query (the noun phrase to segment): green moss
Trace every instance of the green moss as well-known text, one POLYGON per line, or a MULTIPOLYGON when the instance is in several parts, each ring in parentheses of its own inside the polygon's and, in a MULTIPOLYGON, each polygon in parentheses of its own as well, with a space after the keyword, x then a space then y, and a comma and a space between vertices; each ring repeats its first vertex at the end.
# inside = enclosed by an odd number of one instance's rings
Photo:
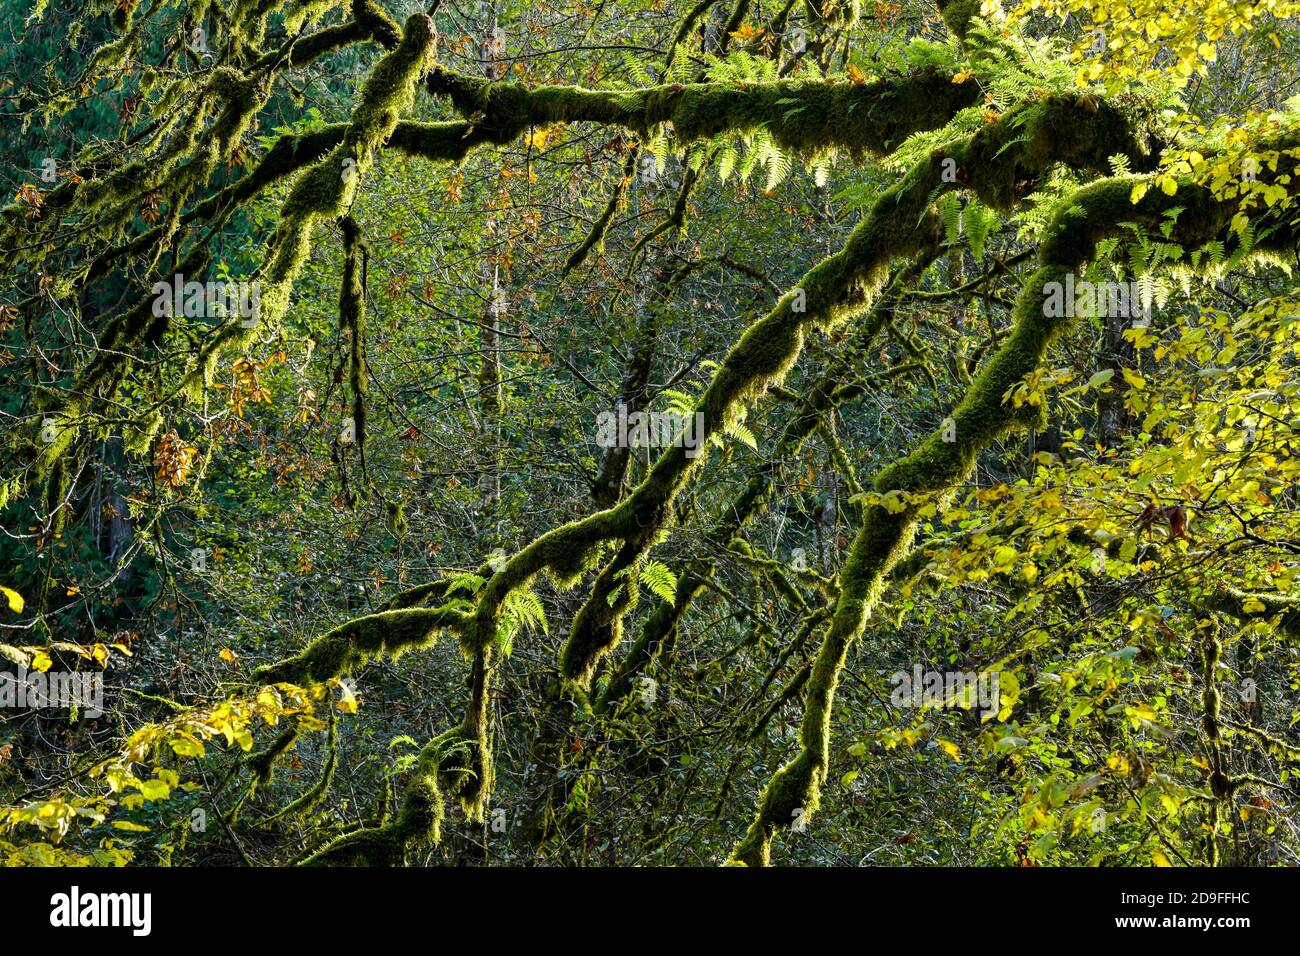
POLYGON ((1227 586, 1197 600, 1197 605, 1205 610, 1228 615, 1242 622, 1265 620, 1275 621, 1276 630, 1293 640, 1300 640, 1300 598, 1272 593, 1248 592, 1227 586), (1246 606, 1248 602, 1253 606, 1258 605, 1264 609, 1248 613, 1246 606))
POLYGON ((53 463, 46 474, 43 498, 43 514, 48 517, 50 529, 57 532, 64 528, 67 518, 67 510, 65 504, 70 488, 71 478, 68 472, 68 463, 66 458, 58 458, 53 463))
POLYGON ((410 650, 431 646, 445 630, 464 628, 469 621, 464 612, 451 608, 407 608, 380 612, 349 621, 316 639, 296 656, 256 669, 252 680, 264 684, 281 682, 298 683, 320 682, 353 670, 372 658, 393 659, 410 650))
POLYGON ((440 766, 452 735, 445 734, 435 738, 424 747, 419 755, 404 793, 401 808, 393 821, 377 827, 364 828, 340 837, 312 855, 303 864, 307 866, 357 866, 404 867, 409 848, 429 843, 438 844, 441 836, 441 824, 445 814, 444 801, 438 780, 440 766))
POLYGON ((979 102, 978 83, 953 83, 951 74, 929 71, 862 84, 796 80, 737 85, 728 83, 668 84, 634 92, 595 90, 569 86, 532 87, 514 82, 492 83, 435 67, 429 82, 435 91, 450 96, 457 108, 495 143, 509 142, 534 125, 585 121, 622 126, 643 134, 671 121, 679 143, 708 138, 729 130, 744 132, 764 126, 783 149, 810 154, 834 148, 856 153, 882 154, 916 131, 942 127, 959 111, 979 102))
POLYGON ((475 654, 470 675, 470 695, 462 725, 441 737, 439 781, 451 794, 455 795, 468 819, 481 822, 495 782, 495 771, 491 743, 488 709, 489 691, 494 675, 491 648, 483 648, 475 654))
POLYGON ((950 74, 922 71, 911 75, 863 84, 800 81, 748 84, 741 88, 720 83, 661 88, 646 92, 641 122, 644 126, 670 119, 681 141, 709 138, 727 130, 748 131, 763 125, 782 149, 809 154, 831 149, 884 154, 914 132, 941 127, 960 111, 978 102, 978 83, 953 84, 950 74))
POLYGON ((635 678, 655 661, 661 650, 674 639, 678 623, 696 596, 703 590, 705 582, 689 571, 679 577, 674 602, 658 601, 654 610, 643 622, 636 639, 595 701, 594 711, 599 714, 607 713, 630 694, 635 685, 635 678))
POLYGON ((310 252, 312 227, 318 220, 341 216, 355 197, 358 182, 394 130, 402 112, 410 107, 416 86, 426 70, 433 47, 434 31, 431 19, 421 13, 409 17, 400 45, 380 60, 362 87, 359 101, 340 144, 306 173, 295 185, 281 209, 279 225, 268 246, 260 278, 262 282, 261 309, 263 319, 273 326, 287 310, 292 286, 310 252))
POLYGON ((264 106, 271 89, 270 74, 245 76, 227 66, 214 69, 197 93, 197 106, 187 114, 168 108, 167 104, 195 94, 193 81, 185 76, 173 82, 155 108, 162 119, 149 140, 139 147, 146 157, 127 163, 106 176, 85 182, 76 192, 76 205, 101 218, 101 226, 128 221, 145 195, 153 193, 168 201, 168 220, 160 231, 170 237, 190 191, 204 183, 221 164, 229 162, 259 110, 264 106), (178 116, 186 116, 180 131, 168 135, 178 116))
MULTIPOLYGON (((471 693, 463 724, 432 739, 421 751, 402 798, 401 808, 394 820, 346 834, 315 853, 305 861, 306 865, 354 865, 403 866, 410 848, 439 841, 444 810, 444 789, 456 797, 470 819, 481 821, 494 778, 487 709, 492 672, 489 650, 476 654, 470 680, 471 693)), ((324 775, 332 773, 332 764, 327 764, 324 775)), ((389 614, 410 613, 398 611, 389 614)))
POLYGON ((819 806, 820 787, 825 771, 814 766, 813 757, 807 750, 801 750, 797 756, 774 775, 759 798, 763 809, 731 853, 729 863, 750 866, 767 866, 770 862, 770 843, 775 833, 812 814, 819 806))
MULTIPOLYGON (((1045 285, 1080 267, 1103 235, 1121 229, 1113 204, 1121 191, 1127 202, 1132 184, 1107 182, 1075 197, 1050 229, 1040 248, 1040 268, 1026 280, 1013 310, 1013 331, 975 379, 953 413, 956 441, 945 441, 943 432, 935 432, 910 454, 879 472, 874 484, 876 492, 945 493, 966 477, 980 452, 1006 432, 1023 425, 1027 416, 1003 401, 1005 393, 1041 364, 1050 344, 1064 332, 1066 323, 1044 316, 1045 285), (1085 243, 1065 243, 1059 232, 1085 222, 1085 243)), ((837 683, 849 650, 875 608, 890 572, 909 550, 918 519, 916 505, 895 513, 876 505, 865 513, 840 577, 840 596, 808 677, 799 753, 776 774, 762 796, 756 818, 732 852, 733 861, 757 866, 768 861, 772 836, 790 826, 795 810, 807 817, 816 808, 829 764, 830 719, 837 683)), ((1076 162, 1090 162, 1114 152, 1112 116, 1079 101, 1037 103, 1023 120, 1001 122, 1004 130, 987 128, 934 154, 931 164, 922 163, 910 174, 895 202, 901 208, 909 191, 933 195, 939 161, 946 156, 960 157, 970 187, 989 203, 1013 203, 1021 192, 1020 175, 1040 176, 1063 155, 1076 162), (1050 119, 1061 109, 1098 128, 1062 136, 1050 119), (1031 131, 1023 143, 1005 139, 1019 125, 1031 131)), ((877 204, 865 224, 870 233, 852 237, 846 251, 858 244, 866 251, 887 236, 896 244, 888 211, 877 204)))
POLYGON ((376 0, 351 0, 351 12, 356 21, 370 36, 389 49, 395 48, 400 42, 402 34, 397 24, 376 0))
POLYGON ((980 14, 981 0, 938 0, 938 5, 941 16, 951 34, 963 42, 974 18, 980 14))
POLYGON ((264 749, 248 756, 245 760, 245 766, 252 771, 254 786, 267 784, 271 781, 275 761, 290 749, 297 739, 297 729, 291 727, 284 730, 264 749))
POLYGON ((603 246, 604 239, 615 214, 624 202, 627 186, 633 179, 641 153, 640 148, 630 150, 624 163, 622 176, 615 183, 603 212, 588 231, 585 237, 566 259, 561 271, 565 275, 582 264, 592 249, 603 246))
POLYGON ((148 454, 154 440, 162 428, 164 421, 161 411, 155 409, 138 424, 130 424, 126 427, 123 445, 125 451, 130 455, 141 456, 148 454))
POLYGON ((574 682, 581 688, 588 687, 599 659, 622 640, 622 617, 636 606, 638 594, 637 577, 643 545, 639 537, 626 542, 615 559, 606 566, 593 584, 590 596, 574 617, 569 637, 560 653, 560 672, 563 677, 574 682))
POLYGON ((316 22, 333 8, 340 6, 343 0, 290 0, 284 11, 284 23, 286 31, 291 34, 298 33, 305 27, 316 22))
MULTIPOLYGON (((925 177, 913 177, 886 193, 852 235, 842 251, 816 265, 800 283, 805 311, 794 311, 795 292, 788 293, 769 314, 753 323, 721 364, 698 406, 703 414, 705 439, 735 421, 741 409, 764 389, 780 382, 801 353, 808 330, 831 327, 868 308, 888 276, 891 258, 936 245, 940 226, 929 210, 925 177)), ((576 550, 586 554, 599 542, 619 537, 625 543, 618 557, 605 568, 577 616, 561 656, 561 674, 585 689, 602 655, 617 644, 630 595, 618 589, 619 575, 630 572, 656 535, 671 519, 673 500, 705 456, 687 457, 683 448, 669 448, 661 455, 643 482, 617 507, 548 533, 517 555, 489 582, 480 596, 474 639, 481 647, 494 635, 500 605, 510 590, 527 582, 535 573, 576 550)))

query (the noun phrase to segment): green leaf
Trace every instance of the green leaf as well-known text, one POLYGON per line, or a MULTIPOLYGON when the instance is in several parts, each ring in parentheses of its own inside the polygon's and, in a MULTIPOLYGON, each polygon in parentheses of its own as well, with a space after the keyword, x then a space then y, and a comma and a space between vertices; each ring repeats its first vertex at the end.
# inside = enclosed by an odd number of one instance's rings
POLYGON ((672 604, 676 599, 677 581, 675 574, 663 562, 651 561, 646 563, 640 574, 641 580, 649 590, 662 599, 665 603, 672 604))
POLYGON ((1097 372, 1090 377, 1088 384, 1088 388, 1096 388, 1110 381, 1115 374, 1114 369, 1104 369, 1097 372))

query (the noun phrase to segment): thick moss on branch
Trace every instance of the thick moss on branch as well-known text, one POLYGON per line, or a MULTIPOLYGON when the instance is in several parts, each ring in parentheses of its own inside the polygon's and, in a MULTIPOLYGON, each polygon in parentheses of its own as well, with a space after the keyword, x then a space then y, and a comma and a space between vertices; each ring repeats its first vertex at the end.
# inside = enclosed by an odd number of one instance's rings
MULTIPOLYGON (((1136 172, 1154 170, 1164 143, 1156 131, 1156 104, 1128 96, 1111 101, 1084 94, 1054 94, 1030 101, 1008 112, 998 122, 986 125, 970 137, 934 151, 937 160, 955 160, 957 181, 977 194, 986 205, 1001 210, 1012 210, 1049 168, 1060 163, 1076 171, 1108 175, 1111 155, 1125 155, 1136 172)), ((1085 238, 1081 245, 1091 253, 1092 245, 1085 238)))
POLYGON ((436 92, 448 94, 463 114, 492 131, 499 140, 511 140, 533 125, 584 121, 623 126, 643 133, 662 123, 672 122, 679 142, 707 138, 729 130, 746 131, 765 125, 778 145, 788 150, 813 152, 830 147, 875 154, 884 153, 916 131, 941 127, 958 112, 979 101, 978 83, 954 83, 950 74, 928 71, 861 84, 798 80, 745 84, 713 83, 675 84, 630 91, 595 90, 569 86, 534 87, 516 83, 492 83, 436 67, 429 81, 436 92))
MULTIPOLYGON (((828 411, 848 403, 864 391, 860 383, 841 384, 840 368, 827 371, 800 392, 799 404, 783 429, 769 461, 758 468, 738 495, 721 511, 719 518, 703 538, 719 551, 726 550, 745 522, 761 508, 771 491, 781 463, 793 460, 828 411)), ((636 639, 594 705, 599 714, 610 710, 633 689, 635 676, 651 664, 675 633, 676 627, 706 583, 714 564, 708 559, 696 559, 679 578, 673 602, 658 601, 653 612, 646 618, 636 639)), ((935 244, 918 255, 912 262, 896 270, 886 286, 886 291, 865 321, 855 327, 852 338, 841 348, 841 355, 858 354, 865 350, 888 321, 893 298, 916 282, 932 264, 940 248, 935 244)), ((803 638, 797 635, 783 654, 778 669, 803 638)))
POLYGON ((404 121, 399 123, 386 145, 410 156, 417 156, 436 162, 458 163, 479 147, 491 145, 507 145, 521 133, 502 134, 495 130, 463 121, 429 122, 404 121))
POLYGON ((560 273, 565 275, 582 264, 592 249, 602 246, 607 232, 615 214, 624 202, 627 188, 635 173, 641 152, 639 147, 630 150, 624 162, 622 175, 614 184, 604 210, 591 227, 585 237, 567 258, 560 273))
MULTIPOLYGON (((152 298, 142 290, 134 306, 108 320, 100 332, 99 346, 91 362, 81 372, 69 392, 74 396, 110 395, 133 365, 164 340, 174 318, 168 314, 154 315, 152 298)), ((189 210, 179 221, 220 219, 271 184, 316 159, 342 141, 349 124, 336 124, 299 136, 282 136, 251 172, 237 182, 189 210)), ((43 482, 54 462, 68 453, 86 409, 84 400, 67 398, 46 414, 60 422, 55 442, 32 439, 29 445, 35 451, 32 478, 43 482)), ((123 256, 139 253, 161 242, 167 225, 154 227, 132 241, 101 255, 87 270, 87 280, 103 275, 123 256)), ((198 244, 163 274, 200 275, 208 260, 209 250, 207 244, 198 244)), ((252 336, 253 332, 232 326, 232 330, 202 355, 194 377, 202 379, 223 347, 239 336, 252 336)), ((39 419, 33 427, 38 430, 42 427, 39 419)))
POLYGON ((281 48, 268 52, 253 63, 252 70, 289 67, 298 69, 327 53, 364 40, 373 40, 391 51, 401 42, 401 29, 375 0, 352 0, 350 5, 353 19, 342 24, 325 28, 304 36, 294 35, 281 48))
POLYGON ((287 727, 264 749, 248 756, 243 763, 252 772, 254 786, 268 784, 272 778, 275 762, 292 747, 298 736, 297 727, 287 727))
MULTIPOLYGON (((341 216, 356 194, 358 180, 372 164, 375 152, 382 148, 396 127, 402 113, 410 106, 416 86, 425 73, 433 47, 434 31, 432 21, 422 13, 408 18, 401 43, 378 63, 366 81, 341 143, 299 179, 282 207, 280 223, 267 248, 267 260, 259 277, 262 281, 261 318, 272 326, 287 311, 292 285, 310 252, 312 228, 319 220, 341 216)), ((240 331, 237 326, 225 333, 234 345, 240 331)))
POLYGON ((617 557, 604 568, 593 583, 591 594, 574 618, 569 637, 560 652, 560 673, 584 688, 589 685, 596 663, 603 652, 619 643, 622 636, 622 618, 636 606, 638 590, 635 583, 644 542, 639 537, 625 542, 617 557))
MULTIPOLYGON (((1125 222, 1158 224, 1175 202, 1191 215, 1178 217, 1171 238, 1195 247, 1216 236, 1232 216, 1201 189, 1189 185, 1172 198, 1152 189, 1135 205, 1130 199, 1136 177, 1118 177, 1080 189, 1050 223, 1040 250, 1040 268, 1027 280, 1015 304, 1013 331, 968 389, 952 415, 956 427, 934 433, 910 454, 881 471, 873 484, 876 492, 944 493, 968 475, 979 453, 1006 432, 1027 422, 1025 414, 1004 402, 1005 393, 1040 365, 1051 343, 1065 331, 1068 323, 1045 316, 1045 289, 1085 264, 1100 239, 1123 232, 1125 222)), ((829 765, 830 720, 837 682, 849 650, 872 613, 892 567, 903 557, 916 530, 918 506, 914 504, 895 514, 879 504, 867 509, 842 571, 840 597, 809 677, 798 754, 776 773, 763 794, 755 820, 733 850, 733 862, 763 866, 769 861, 771 840, 798 816, 804 820, 817 808, 829 765)), ((1087 162, 1116 150, 1101 137, 1106 128, 1122 130, 1126 144, 1137 144, 1128 126, 1110 127, 1111 118, 1083 104, 1084 112, 1097 118, 1103 129, 1067 138, 1057 135, 1054 124, 1038 123, 1039 141, 1011 145, 987 167, 968 165, 965 169, 993 176, 992 189, 977 180, 969 184, 979 195, 1014 197, 1005 188, 1007 166, 1017 171, 1026 163, 1037 163, 1039 176, 1063 155, 1073 162, 1087 162)), ((968 159, 991 134, 981 131, 960 154, 968 159)), ((910 178, 926 178, 920 170, 910 178)))
MULTIPOLYGON (((928 190, 911 178, 885 193, 840 252, 822 261, 806 274, 796 290, 786 294, 772 311, 751 326, 722 363, 696 409, 703 414, 704 439, 724 428, 744 406, 769 385, 778 384, 802 351, 807 331, 814 327, 829 328, 870 306, 894 256, 912 254, 936 243, 940 226, 929 210, 928 190)), ((590 537, 583 547, 591 547, 611 525, 615 535, 633 543, 639 553, 669 521, 673 499, 703 457, 687 458, 684 448, 670 448, 661 455, 642 484, 619 506, 561 530, 561 537, 590 537)), ((620 631, 608 611, 612 580, 601 579, 575 620, 575 627, 561 654, 561 674, 585 687, 600 656, 612 647, 620 631), (601 621, 602 628, 585 626, 592 621, 601 621)), ((507 565, 506 572, 521 575, 529 572, 522 560, 541 556, 528 548, 507 565), (517 560, 522 566, 511 571, 517 560)), ((625 549, 605 573, 620 573, 633 563, 625 549)), ((480 629, 483 621, 485 602, 480 602, 480 629)))
POLYGON ((351 11, 356 20, 371 37, 388 49, 394 49, 400 44, 402 33, 397 24, 376 0, 351 0, 351 11))
MULTIPOLYGON (((1049 97, 1013 113, 917 165, 902 182, 885 192, 850 236, 843 250, 819 263, 767 315, 752 325, 725 359, 697 407, 704 417, 705 438, 723 427, 765 387, 779 383, 802 350, 805 334, 813 327, 829 328, 871 306, 894 257, 913 255, 937 243, 938 224, 930 203, 942 184, 946 158, 958 157, 960 169, 980 171, 971 188, 992 205, 1011 205, 1028 183, 1059 161, 1105 170, 1110 156, 1130 149, 1137 164, 1153 161, 1124 111, 1106 109, 1081 97, 1049 97), (1061 124, 1075 124, 1069 135, 1061 135, 1061 124), (798 300, 805 311, 793 311, 798 300)), ((662 454, 643 483, 618 507, 551 533, 520 553, 486 590, 478 612, 480 635, 489 633, 504 593, 540 570, 543 548, 567 550, 576 544, 584 552, 610 537, 650 539, 646 531, 664 526, 677 493, 701 459, 688 459, 680 447, 662 454)), ((962 408, 969 440, 949 445, 936 435, 913 462, 898 465, 882 490, 927 487, 928 478, 954 481, 969 467, 982 439, 1000 432, 1001 395, 1036 364, 1049 333, 1041 314, 1020 324, 962 408)), ((607 580, 575 616, 575 629, 561 655, 563 676, 585 686, 599 659, 617 640, 618 628, 605 606, 612 590, 607 580), (601 628, 585 626, 599 619, 601 628)))
MULTIPOLYGON (((747 85, 744 89, 717 84, 687 87, 669 116, 679 137, 685 140, 711 137, 727 129, 746 131, 764 124, 780 147, 793 151, 814 151, 832 147, 874 154, 883 154, 917 131, 941 127, 959 111, 978 102, 977 83, 954 83, 950 74, 921 72, 904 77, 863 84, 795 81, 747 85)), ((647 117, 655 115, 656 94, 648 94, 647 117)))
POLYGON ((252 680, 261 683, 287 682, 300 684, 323 681, 351 671, 372 658, 393 659, 407 651, 431 646, 445 630, 463 628, 468 620, 466 612, 451 608, 408 608, 381 612, 349 621, 316 639, 295 656, 257 669, 252 680))
POLYGON ((259 323, 230 322, 212 337, 184 382, 187 390, 200 393, 209 382, 221 355, 231 349, 248 347, 257 338, 261 324, 274 326, 287 311, 294 283, 311 252, 313 228, 319 221, 342 216, 356 195, 358 183, 397 125, 402 112, 409 107, 416 87, 425 72, 433 48, 434 32, 432 22, 423 13, 409 17, 401 45, 380 60, 362 87, 360 99, 339 145, 300 177, 283 204, 277 229, 267 244, 257 279, 261 284, 259 323))
POLYGON ((938 0, 937 4, 942 18, 949 31, 960 41, 964 41, 969 28, 974 18, 979 15, 982 0, 938 0))
POLYGON ((691 569, 679 577, 673 602, 659 601, 643 623, 636 640, 615 671, 594 705, 595 712, 602 715, 633 691, 635 677, 653 662, 662 648, 672 640, 679 622, 698 594, 704 589, 706 581, 694 573, 691 569))
MULTIPOLYGON (((352 120, 297 137, 282 137, 252 172, 235 184, 100 258, 91 268, 93 276, 103 275, 120 256, 158 246, 180 222, 202 220, 253 197, 269 184, 325 153, 294 187, 281 212, 281 221, 263 256, 261 318, 273 325, 287 309, 292 286, 311 248, 311 235, 315 222, 342 213, 355 193, 355 184, 377 149, 385 145, 437 161, 459 161, 477 146, 509 142, 534 123, 582 119, 645 128, 670 119, 679 124, 678 136, 695 137, 770 123, 777 140, 790 148, 812 150, 833 143, 855 150, 881 151, 913 131, 941 125, 976 96, 974 84, 953 84, 947 75, 925 73, 863 85, 793 81, 737 87, 726 84, 659 87, 633 93, 490 83, 439 69, 437 87, 468 109, 484 108, 474 122, 418 123, 397 121, 424 69, 432 37, 432 24, 416 15, 408 25, 405 41, 382 60, 366 83, 352 120)), ((170 316, 156 317, 145 299, 109 323, 100 355, 79 386, 83 394, 112 389, 129 368, 141 342, 160 342, 171 326, 170 316)), ((249 346, 260 331, 232 321, 206 344, 182 386, 192 396, 202 392, 223 352, 249 346)), ((229 151, 250 118, 250 105, 266 95, 263 89, 244 91, 233 73, 212 84, 225 92, 229 121, 205 161, 208 165, 229 151)), ((207 256, 199 247, 190 253, 181 271, 196 275, 207 256)), ((585 566, 580 552, 571 563, 576 574, 585 566)), ((126 177, 127 188, 138 186, 131 175, 126 177)))
POLYGON ((1196 601, 1197 605, 1204 609, 1227 615, 1243 622, 1264 620, 1275 621, 1276 629, 1292 640, 1300 640, 1300 598, 1270 593, 1248 592, 1233 588, 1224 588, 1196 601))
POLYGON ((462 725, 447 735, 443 748, 444 754, 439 777, 441 785, 457 798, 468 819, 481 823, 495 782, 495 773, 488 710, 489 693, 495 674, 492 648, 485 648, 474 654, 469 681, 470 692, 462 725))
POLYGON ((489 649, 476 653, 470 677, 470 695, 463 724, 431 740, 420 752, 396 820, 378 827, 366 828, 343 836, 309 858, 305 865, 352 865, 403 866, 409 847, 440 841, 440 827, 444 814, 443 789, 456 797, 469 820, 482 822, 494 781, 494 765, 489 734, 487 704, 494 670, 489 649))
POLYGON ((438 782, 439 769, 449 742, 456 735, 454 731, 435 737, 421 750, 404 794, 401 809, 393 821, 382 826, 363 828, 338 838, 308 858, 303 865, 312 866, 358 865, 392 867, 405 865, 408 848, 424 843, 438 844, 441 836, 441 823, 444 817, 444 801, 438 782))

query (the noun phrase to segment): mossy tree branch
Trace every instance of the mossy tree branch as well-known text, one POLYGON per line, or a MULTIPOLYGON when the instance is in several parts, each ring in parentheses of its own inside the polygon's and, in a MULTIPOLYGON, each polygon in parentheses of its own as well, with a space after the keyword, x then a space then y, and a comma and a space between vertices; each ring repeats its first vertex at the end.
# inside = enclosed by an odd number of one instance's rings
MULTIPOLYGON (((1151 189, 1135 205, 1131 200, 1134 183, 1153 178, 1125 176, 1102 180, 1077 191, 1052 221, 1040 249, 1039 268, 1027 281, 1016 303, 1012 333, 979 374, 952 413, 956 441, 948 441, 943 431, 936 431, 908 455, 880 471, 873 484, 876 492, 932 497, 950 490, 968 475, 980 453, 1006 432, 1032 423, 1027 416, 1004 403, 1007 392, 1040 365, 1051 344, 1065 332, 1069 322, 1045 316, 1046 286, 1085 266, 1100 239, 1123 232, 1125 221, 1155 227, 1170 209, 1181 208, 1170 237, 1184 246, 1197 247, 1216 238, 1231 242, 1229 227, 1236 203, 1216 200, 1207 189, 1187 182, 1173 198, 1151 189)), ((773 838, 797 818, 808 819, 817 808, 829 768, 831 714, 838 680, 850 650, 876 606, 891 570, 908 548, 919 521, 916 500, 897 513, 877 504, 867 509, 840 577, 841 592, 834 616, 811 668, 800 731, 800 750, 774 776, 762 794, 755 819, 732 851, 732 863, 766 866, 773 838)), ((1045 169, 1054 151, 1064 145, 1073 164, 1087 158, 1080 150, 1080 142, 1092 144, 1092 169, 1106 149, 1104 118, 1102 128, 1072 143, 1062 143, 1059 136, 1035 143, 1031 138, 1022 156, 1011 160, 1019 170, 1030 161, 1045 169)), ((990 205, 1005 194, 995 175, 991 191, 981 177, 972 179, 972 189, 990 205)), ((1269 235, 1274 248, 1294 250, 1299 235, 1293 224, 1269 235)), ((987 174, 989 166, 967 167, 987 174)), ((1215 710, 1207 695, 1207 715, 1215 710)))

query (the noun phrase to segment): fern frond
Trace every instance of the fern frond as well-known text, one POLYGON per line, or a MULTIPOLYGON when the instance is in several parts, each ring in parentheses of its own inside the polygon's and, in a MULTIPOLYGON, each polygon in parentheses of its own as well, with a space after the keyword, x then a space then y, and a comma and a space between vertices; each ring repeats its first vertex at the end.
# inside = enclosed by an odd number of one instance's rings
POLYGON ((676 600, 677 579, 674 573, 662 562, 652 560, 647 562, 640 572, 640 579, 648 589, 666 603, 671 604, 676 600))

